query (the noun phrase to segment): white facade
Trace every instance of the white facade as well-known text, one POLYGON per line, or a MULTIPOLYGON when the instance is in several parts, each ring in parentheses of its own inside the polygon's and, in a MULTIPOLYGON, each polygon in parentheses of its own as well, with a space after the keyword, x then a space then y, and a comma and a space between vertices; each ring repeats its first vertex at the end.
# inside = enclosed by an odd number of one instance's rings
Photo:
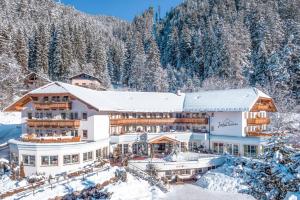
MULTIPOLYGON (((121 154, 131 153, 140 148, 146 148, 146 154, 150 152, 150 141, 166 136, 167 140, 174 141, 183 149, 192 150, 202 148, 209 149, 219 154, 228 153, 238 156, 255 156, 262 151, 266 141, 264 137, 247 135, 249 131, 266 131, 266 122, 249 124, 249 119, 267 119, 267 113, 263 110, 252 110, 253 106, 258 102, 260 98, 272 99, 265 94, 254 88, 223 91, 206 91, 198 93, 183 94, 134 92, 98 91, 58 82, 54 82, 33 91, 24 96, 18 101, 5 110, 13 111, 21 107, 22 117, 22 134, 27 135, 34 135, 42 141, 34 142, 12 140, 9 142, 12 160, 24 163, 26 176, 37 173, 52 174, 62 173, 78 169, 97 160, 96 151, 101 150, 101 157, 107 157, 109 153, 113 153, 116 147, 121 147, 121 154), (63 124, 66 121, 76 121, 77 125, 52 127, 52 125, 42 126, 38 125, 28 126, 28 118, 40 122, 60 120, 63 124), (46 105, 51 104, 66 103, 63 99, 67 95, 67 102, 71 104, 69 108, 37 109, 36 104, 41 103, 46 105), (60 139, 76 137, 80 137, 80 141, 63 143, 55 142, 57 137, 60 139), (53 143, 42 143, 48 139, 54 139, 53 143), (45 165, 47 159, 52 160, 53 164, 45 165), (30 162, 30 156, 34 157, 34 164, 30 162), (68 155, 77 155, 73 160, 68 155), (90 151, 88 160, 84 159, 90 151), (77 162, 68 163, 70 159, 77 162), (58 100, 54 100, 58 96, 58 100)), ((263 106, 272 106, 259 103, 263 106)))
POLYGON ((101 150, 101 157, 107 157, 108 147, 109 142, 110 141, 107 139, 91 142, 70 143, 50 144, 42 144, 23 142, 15 140, 10 140, 9 144, 11 155, 18 156, 19 162, 23 162, 24 166, 25 175, 28 176, 37 174, 54 175, 62 173, 66 173, 74 171, 81 169, 85 166, 92 163, 97 160, 96 153, 97 150, 101 150), (58 162, 55 162, 47 164, 42 163, 42 156, 57 156, 58 162), (69 155, 78 155, 78 161, 69 163, 70 162, 64 162, 64 157, 69 155), (34 162, 30 163, 26 163, 23 159, 24 156, 34 156, 34 162), (92 157, 85 160, 83 154, 91 151, 92 157), (103 155, 103 152, 106 152, 106 155, 103 155))

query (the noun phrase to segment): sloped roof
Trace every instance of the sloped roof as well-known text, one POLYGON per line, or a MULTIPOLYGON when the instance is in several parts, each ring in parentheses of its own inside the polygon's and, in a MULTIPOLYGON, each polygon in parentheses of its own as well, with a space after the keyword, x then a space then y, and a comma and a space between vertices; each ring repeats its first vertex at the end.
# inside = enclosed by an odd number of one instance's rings
POLYGON ((189 112, 214 111, 250 111, 251 107, 255 104, 259 97, 266 98, 272 98, 261 91, 255 88, 246 88, 244 89, 233 89, 221 90, 205 91, 194 93, 186 93, 185 99, 183 107, 183 111, 189 112))
MULTIPOLYGON (((201 112, 210 111, 214 112, 219 111, 250 111, 259 98, 265 98, 272 99, 268 95, 255 88, 205 91, 194 93, 182 93, 179 95, 172 93, 146 92, 111 91, 98 91, 86 88, 59 82, 52 82, 28 93, 27 95, 40 94, 46 93, 51 94, 64 93, 68 93, 76 97, 82 101, 100 111, 129 112, 183 112, 181 111, 190 112, 201 112)), ((7 111, 13 110, 13 107, 8 107, 7 111)))
POLYGON ((138 112, 179 112, 182 110, 182 106, 184 99, 184 95, 180 96, 172 93, 144 92, 113 91, 98 91, 86 88, 68 84, 60 82, 54 82, 53 84, 49 84, 33 91, 28 94, 53 93, 65 93, 67 92, 96 108, 102 111, 115 111, 138 112))

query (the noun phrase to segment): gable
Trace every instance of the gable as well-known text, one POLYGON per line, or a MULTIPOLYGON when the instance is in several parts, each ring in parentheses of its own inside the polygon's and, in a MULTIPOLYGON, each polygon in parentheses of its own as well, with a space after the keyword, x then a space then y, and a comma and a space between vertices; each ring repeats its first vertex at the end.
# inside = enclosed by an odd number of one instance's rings
POLYGON ((251 111, 254 112, 262 111, 271 112, 277 112, 277 109, 273 100, 274 99, 269 98, 261 97, 260 96, 251 108, 251 111))

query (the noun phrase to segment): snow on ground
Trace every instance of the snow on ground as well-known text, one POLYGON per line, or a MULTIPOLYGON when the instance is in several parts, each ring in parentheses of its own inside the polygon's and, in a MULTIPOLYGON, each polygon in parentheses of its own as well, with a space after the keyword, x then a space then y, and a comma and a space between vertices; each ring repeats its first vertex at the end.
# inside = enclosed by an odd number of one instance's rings
POLYGON ((161 199, 163 198, 165 194, 158 188, 156 187, 150 186, 148 182, 144 180, 136 178, 129 173, 127 173, 127 182, 120 182, 106 186, 103 190, 112 193, 111 200, 126 200, 133 199, 140 200, 161 199))
MULTIPOLYGON (((35 195, 31 194, 33 193, 31 192, 25 196, 17 199, 28 200, 37 200, 53 198, 57 196, 63 196, 74 191, 80 191, 91 186, 95 186, 96 184, 101 183, 100 184, 106 181, 115 176, 115 171, 118 167, 113 167, 108 170, 93 174, 93 175, 89 176, 84 180, 80 179, 72 180, 68 183, 62 184, 55 186, 51 191, 51 188, 41 189, 35 191, 35 195)), ((16 197, 17 196, 13 196, 8 198, 6 199, 15 199, 16 197)))
POLYGON ((255 200, 255 198, 251 196, 244 194, 240 194, 232 193, 217 191, 211 191, 207 189, 202 188, 196 185, 190 184, 186 184, 182 185, 175 185, 171 186, 171 192, 167 193, 164 199, 169 200, 175 200, 173 199, 180 200, 255 200))
POLYGON ((227 164, 224 164, 224 165, 216 169, 209 171, 203 175, 198 179, 197 183, 200 187, 208 189, 214 191, 221 191, 233 193, 238 193, 239 191, 248 189, 248 187, 244 185, 243 184, 243 179, 235 176, 233 178, 232 174, 234 173, 234 167, 227 164))
POLYGON ((288 192, 284 200, 300 200, 300 192, 288 192))
POLYGON ((20 137, 21 133, 21 113, 19 112, 12 112, 10 113, 0 112, 0 144, 7 142, 9 139, 16 138, 20 137))
POLYGON ((14 181, 10 179, 8 175, 2 175, 4 176, 0 176, 0 193, 1 193, 8 190, 13 189, 19 186, 18 183, 18 181, 14 181))
POLYGON ((174 152, 170 154, 163 159, 166 161, 173 162, 178 161, 176 162, 185 161, 197 161, 199 158, 204 157, 212 156, 212 155, 196 153, 194 152, 174 152))
MULTIPOLYGON (((123 182, 119 181, 118 183, 108 185, 102 190, 112 193, 111 200, 124 200, 135 199, 140 200, 161 199, 165 194, 156 187, 150 186, 148 182, 137 178, 128 173, 127 174, 127 181, 123 182)), ((115 176, 115 172, 118 167, 114 167, 107 170, 90 176, 83 180, 82 179, 70 181, 69 183, 62 184, 55 186, 51 191, 51 188, 41 189, 37 190, 34 196, 31 191, 25 196, 20 198, 16 196, 10 197, 6 199, 14 199, 16 198, 24 200, 36 200, 53 198, 57 196, 63 196, 69 193, 76 191, 80 191, 84 189, 106 181, 115 176)), ((24 185, 25 183, 13 181, 3 176, 3 181, 0 182, 0 188, 11 189, 18 185, 24 185)))

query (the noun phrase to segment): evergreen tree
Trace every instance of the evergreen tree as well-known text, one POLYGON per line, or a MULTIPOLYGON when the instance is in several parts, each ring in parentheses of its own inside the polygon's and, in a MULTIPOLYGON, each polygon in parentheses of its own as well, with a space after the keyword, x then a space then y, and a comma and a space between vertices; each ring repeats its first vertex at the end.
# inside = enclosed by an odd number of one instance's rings
POLYGON ((36 69, 38 73, 43 74, 48 74, 48 37, 47 37, 45 28, 43 24, 40 24, 38 28, 37 32, 35 35, 35 41, 36 59, 36 69))
POLYGON ((49 48, 49 76, 51 79, 52 80, 60 80, 62 65, 62 59, 61 54, 62 56, 61 41, 61 34, 60 30, 56 28, 54 24, 52 24, 51 29, 51 34, 49 48))
POLYGON ((28 59, 27 48, 25 39, 24 35, 21 31, 19 28, 15 39, 15 57, 18 63, 22 68, 23 71, 27 70, 28 64, 28 59))
POLYGON ((102 86, 109 88, 111 86, 110 79, 107 67, 107 60, 106 53, 104 49, 103 44, 100 40, 98 40, 95 46, 96 46, 94 53, 94 60, 95 76, 99 78, 102 84, 102 86))
POLYGON ((151 38, 150 43, 149 52, 147 56, 145 74, 144 85, 145 83, 144 90, 147 91, 166 91, 166 88, 168 88, 167 77, 164 71, 161 66, 160 62, 159 51, 155 41, 151 38))

